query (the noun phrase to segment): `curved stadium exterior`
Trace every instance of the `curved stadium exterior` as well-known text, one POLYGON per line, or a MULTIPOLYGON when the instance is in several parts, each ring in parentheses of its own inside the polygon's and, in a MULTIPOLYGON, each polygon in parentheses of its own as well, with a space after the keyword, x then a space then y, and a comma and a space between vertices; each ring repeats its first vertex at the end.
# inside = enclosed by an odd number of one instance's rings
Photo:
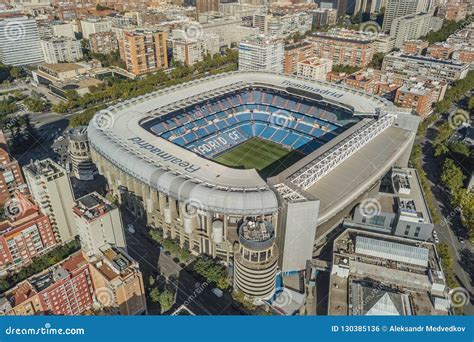
POLYGON ((234 287, 252 299, 268 299, 275 293, 275 273, 302 270, 312 255, 314 244, 329 232, 334 218, 352 205, 355 200, 377 183, 392 166, 405 166, 413 143, 419 118, 383 99, 337 85, 293 76, 261 72, 234 72, 197 80, 126 101, 98 113, 89 125, 88 134, 95 163, 121 201, 151 225, 163 229, 163 235, 179 241, 180 245, 194 253, 223 258, 226 263, 234 265, 234 287), (284 158, 276 162, 277 166, 266 180, 254 169, 244 169, 227 166, 214 160, 253 139, 277 144, 296 157, 287 165, 284 158))

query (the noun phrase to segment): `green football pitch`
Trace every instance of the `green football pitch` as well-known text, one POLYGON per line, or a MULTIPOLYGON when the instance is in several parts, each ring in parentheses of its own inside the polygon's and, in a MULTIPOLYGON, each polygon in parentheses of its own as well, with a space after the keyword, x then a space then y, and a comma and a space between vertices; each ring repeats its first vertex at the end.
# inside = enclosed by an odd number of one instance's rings
POLYGON ((214 161, 227 166, 236 168, 249 169, 254 168, 265 178, 275 175, 287 168, 305 155, 297 151, 291 151, 276 143, 258 138, 253 138, 231 149, 216 157, 214 161))

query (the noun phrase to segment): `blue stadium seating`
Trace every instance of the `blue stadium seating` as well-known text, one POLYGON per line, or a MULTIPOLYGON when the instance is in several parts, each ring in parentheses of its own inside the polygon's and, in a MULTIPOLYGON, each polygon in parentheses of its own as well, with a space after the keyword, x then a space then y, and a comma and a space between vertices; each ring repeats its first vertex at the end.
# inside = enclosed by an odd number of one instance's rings
POLYGON ((299 99, 289 95, 268 90, 249 90, 232 93, 162 116, 154 120, 148 127, 155 134, 169 140, 178 145, 183 146, 207 157, 212 157, 235 145, 243 142, 252 137, 258 137, 276 142, 308 154, 332 139, 357 121, 350 113, 305 99, 299 99), (279 120, 277 116, 271 116, 276 112, 284 112, 286 117, 294 118, 279 120))

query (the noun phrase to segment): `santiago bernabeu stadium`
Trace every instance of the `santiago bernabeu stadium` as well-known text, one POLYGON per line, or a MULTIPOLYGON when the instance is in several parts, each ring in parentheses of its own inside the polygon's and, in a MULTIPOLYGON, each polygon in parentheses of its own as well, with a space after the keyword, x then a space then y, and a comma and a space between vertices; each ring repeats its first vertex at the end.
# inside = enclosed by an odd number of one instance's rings
POLYGON ((383 99, 338 85, 292 76, 261 72, 234 72, 205 78, 125 101, 98 113, 89 125, 88 134, 95 163, 121 201, 150 225, 161 228, 165 237, 175 239, 192 253, 218 257, 233 267, 234 286, 251 299, 262 300, 270 298, 275 290, 276 272, 290 272, 304 269, 313 252, 342 216, 394 166, 406 166, 419 122, 419 118, 383 99), (247 162, 254 159, 266 164, 262 173, 247 162), (272 151, 279 151, 279 156, 272 159, 272 151))

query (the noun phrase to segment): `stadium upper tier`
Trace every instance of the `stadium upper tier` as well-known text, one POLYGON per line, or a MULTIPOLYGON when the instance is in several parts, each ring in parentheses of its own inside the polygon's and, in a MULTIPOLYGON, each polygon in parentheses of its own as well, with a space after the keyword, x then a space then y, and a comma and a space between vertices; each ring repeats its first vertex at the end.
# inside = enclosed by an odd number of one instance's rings
POLYGON ((275 90, 245 89, 217 97, 208 101, 195 104, 147 122, 146 127, 159 136, 209 158, 214 156, 253 137, 257 137, 275 142, 291 150, 296 149, 306 154, 315 150, 336 136, 359 119, 353 116, 351 112, 275 90))
POLYGON ((98 113, 89 125, 88 134, 93 149, 120 169, 146 184, 181 201, 192 201, 203 206, 206 210, 229 214, 249 215, 274 213, 278 210, 278 202, 275 194, 255 170, 233 169, 207 159, 230 147, 209 150, 198 148, 210 138, 228 132, 232 127, 246 137, 257 136, 277 142, 291 149, 308 148, 304 152, 308 154, 337 136, 341 139, 347 127, 355 128, 361 124, 358 116, 375 117, 384 113, 390 103, 379 98, 337 85, 305 79, 300 77, 260 72, 235 72, 206 78, 180 85, 123 102, 98 113))

